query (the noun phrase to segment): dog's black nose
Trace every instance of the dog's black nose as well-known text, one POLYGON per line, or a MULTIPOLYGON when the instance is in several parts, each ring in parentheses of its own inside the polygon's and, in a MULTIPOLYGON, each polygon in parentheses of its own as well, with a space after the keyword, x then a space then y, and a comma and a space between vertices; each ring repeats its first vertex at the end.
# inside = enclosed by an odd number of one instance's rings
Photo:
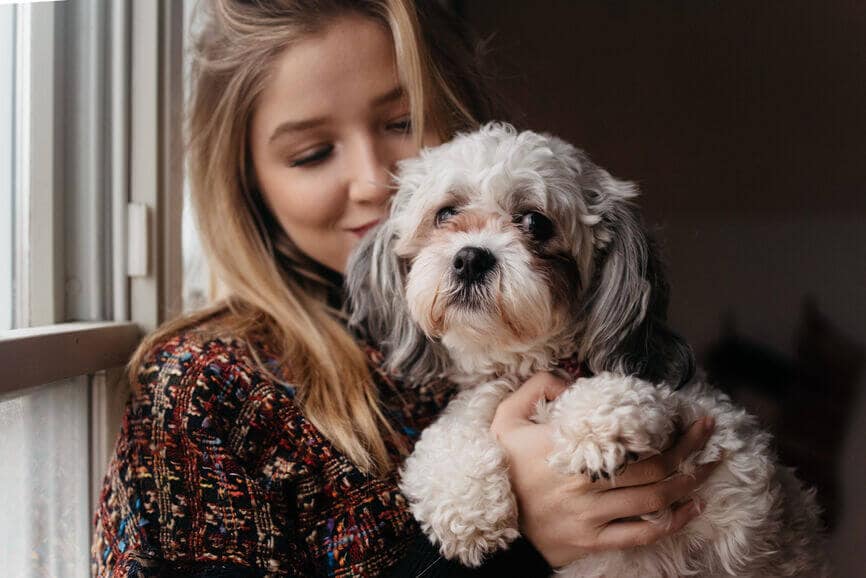
POLYGON ((453 269, 458 278, 466 282, 476 282, 483 278, 485 274, 495 266, 496 262, 496 258, 489 250, 476 247, 464 247, 457 252, 452 263, 453 269))

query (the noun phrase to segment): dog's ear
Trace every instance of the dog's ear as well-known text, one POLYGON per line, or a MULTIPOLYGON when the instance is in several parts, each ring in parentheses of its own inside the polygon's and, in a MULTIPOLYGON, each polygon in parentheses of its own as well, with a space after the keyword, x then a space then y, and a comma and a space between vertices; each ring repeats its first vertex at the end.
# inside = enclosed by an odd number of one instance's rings
POLYGON ((385 357, 385 368, 410 383, 419 384, 441 376, 446 366, 446 354, 442 346, 429 340, 410 315, 405 298, 405 287, 408 263, 394 252, 394 246, 398 236, 392 220, 388 220, 364 238, 352 255, 347 266, 346 287, 348 291, 349 326, 364 335, 381 349, 385 357))
POLYGON ((579 179, 587 209, 597 220, 591 227, 593 235, 593 257, 591 280, 581 300, 580 318, 584 323, 581 340, 580 354, 593 372, 608 370, 634 375, 656 383, 664 381, 676 387, 688 382, 694 375, 694 357, 690 346, 667 325, 668 287, 656 244, 647 234, 636 205, 630 201, 637 193, 633 184, 614 179, 610 174, 582 158, 579 179))

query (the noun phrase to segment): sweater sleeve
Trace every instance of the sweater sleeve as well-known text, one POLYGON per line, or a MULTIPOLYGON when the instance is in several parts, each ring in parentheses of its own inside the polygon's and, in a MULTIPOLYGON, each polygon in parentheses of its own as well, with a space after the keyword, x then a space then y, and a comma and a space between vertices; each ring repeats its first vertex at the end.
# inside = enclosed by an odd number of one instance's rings
POLYGON ((93 576, 118 578, 160 576, 287 576, 307 574, 305 553, 294 534, 293 475, 305 468, 297 439, 295 410, 289 394, 234 357, 231 349, 218 342, 199 345, 180 342, 158 350, 146 360, 126 411, 115 454, 109 466, 95 520, 95 531, 91 554, 93 576))
POLYGON ((420 532, 413 540, 406 554, 389 572, 388 578, 539 578, 552 576, 552 569, 538 551, 525 539, 519 538, 506 550, 499 551, 487 558, 479 568, 469 568, 441 556, 438 549, 420 532))

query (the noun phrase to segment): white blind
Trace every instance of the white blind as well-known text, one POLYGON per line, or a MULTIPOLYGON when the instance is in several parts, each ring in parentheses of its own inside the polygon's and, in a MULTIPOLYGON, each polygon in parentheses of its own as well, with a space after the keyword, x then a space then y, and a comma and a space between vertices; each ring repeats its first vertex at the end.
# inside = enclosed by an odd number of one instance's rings
POLYGON ((87 377, 79 377, 47 385, 26 396, 0 402, 0 484, 3 494, 0 506, 0 564, 2 575, 19 578, 56 577, 83 578, 89 575, 89 546, 90 516, 88 496, 88 396, 87 377))

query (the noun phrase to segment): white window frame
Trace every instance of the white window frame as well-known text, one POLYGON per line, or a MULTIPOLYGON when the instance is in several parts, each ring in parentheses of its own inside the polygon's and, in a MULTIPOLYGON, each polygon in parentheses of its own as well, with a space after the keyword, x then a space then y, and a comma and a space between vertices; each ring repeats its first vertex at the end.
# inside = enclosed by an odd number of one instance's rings
POLYGON ((123 367, 144 334, 181 311, 182 262, 181 231, 183 168, 181 126, 183 103, 182 71, 183 3, 170 0, 72 0, 17 5, 19 20, 17 139, 16 190, 30 190, 15 216, 20 238, 29 240, 29 252, 19 251, 16 267, 16 329, 0 332, 1 400, 23 395, 58 379, 89 375, 91 496, 87 496, 93 507, 115 439, 127 389, 121 379, 123 367), (127 218, 131 203, 145 214, 143 230, 128 226, 127 218), (144 256, 144 268, 129 274, 129 251, 144 256))

